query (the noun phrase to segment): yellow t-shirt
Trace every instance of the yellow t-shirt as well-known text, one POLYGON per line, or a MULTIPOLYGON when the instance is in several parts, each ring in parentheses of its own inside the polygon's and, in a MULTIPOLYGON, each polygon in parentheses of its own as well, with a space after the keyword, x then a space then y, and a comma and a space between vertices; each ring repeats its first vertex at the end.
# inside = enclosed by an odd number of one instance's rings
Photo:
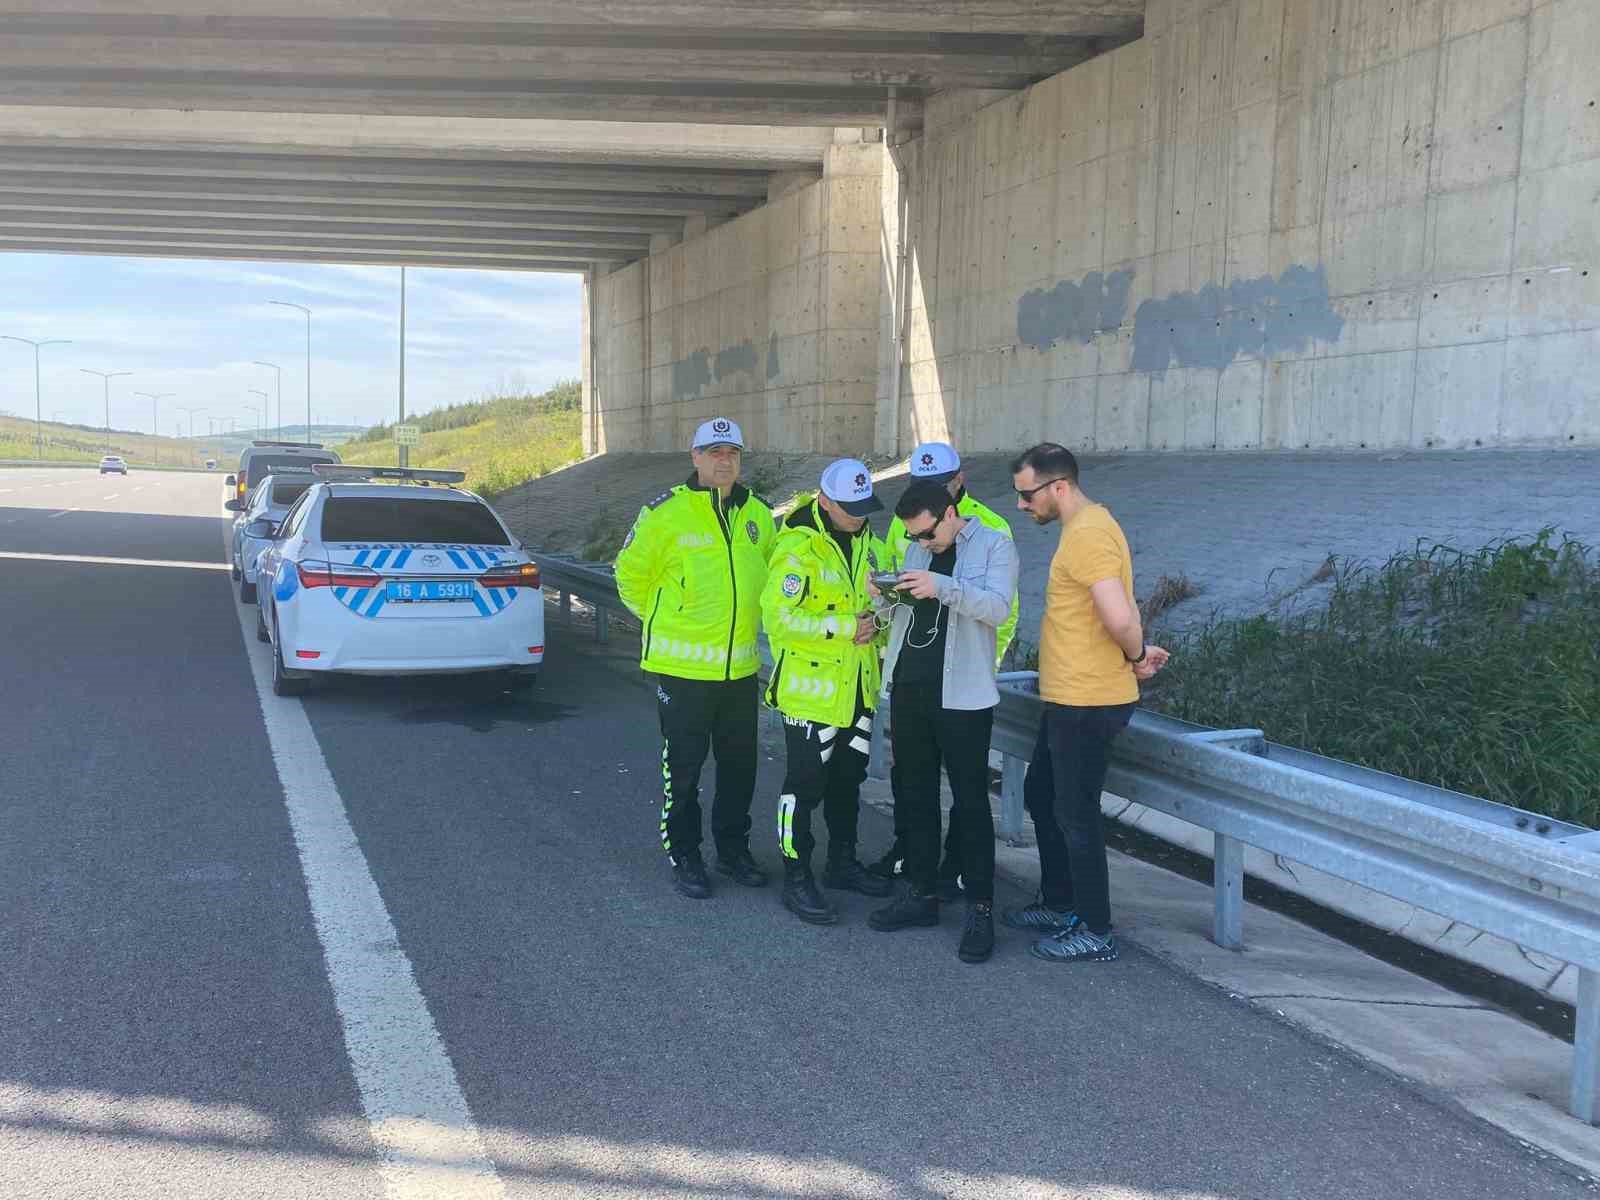
POLYGON ((1106 630, 1094 608, 1091 585, 1106 579, 1120 579, 1132 604, 1134 600, 1131 554, 1122 529, 1103 505, 1093 504, 1082 509, 1063 526, 1060 541, 1051 563, 1041 627, 1040 662, 1040 690, 1044 701, 1071 706, 1107 706, 1138 702, 1138 683, 1122 650, 1106 630))

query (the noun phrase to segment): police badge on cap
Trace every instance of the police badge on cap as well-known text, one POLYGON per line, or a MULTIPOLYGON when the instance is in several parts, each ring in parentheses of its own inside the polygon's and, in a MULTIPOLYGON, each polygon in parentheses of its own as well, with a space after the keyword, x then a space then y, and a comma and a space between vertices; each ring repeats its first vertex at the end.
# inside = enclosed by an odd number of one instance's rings
POLYGON ((729 445, 742 450, 745 446, 742 431, 737 423, 725 417, 716 417, 702 423, 698 428, 694 437, 691 448, 696 451, 703 450, 716 445, 729 445))

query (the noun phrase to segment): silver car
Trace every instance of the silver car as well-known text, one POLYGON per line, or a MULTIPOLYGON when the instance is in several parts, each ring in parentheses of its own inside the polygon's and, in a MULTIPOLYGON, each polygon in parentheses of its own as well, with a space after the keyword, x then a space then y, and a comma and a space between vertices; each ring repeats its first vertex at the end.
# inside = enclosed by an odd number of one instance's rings
POLYGON ((280 524, 289 509, 314 481, 310 471, 279 468, 280 472, 265 477, 243 501, 229 500, 225 506, 237 514, 232 527, 232 578, 238 582, 240 604, 256 603, 257 558, 261 550, 271 542, 267 539, 248 535, 244 531, 251 522, 264 518, 275 527, 280 524))

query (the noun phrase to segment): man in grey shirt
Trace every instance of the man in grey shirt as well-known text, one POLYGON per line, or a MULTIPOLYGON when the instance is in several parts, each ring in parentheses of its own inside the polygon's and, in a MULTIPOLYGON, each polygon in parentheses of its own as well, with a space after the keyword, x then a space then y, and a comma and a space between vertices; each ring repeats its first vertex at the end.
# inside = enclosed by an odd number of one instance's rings
POLYGON ((885 932, 939 923, 940 770, 949 775, 960 832, 961 869, 968 912, 958 954, 965 962, 982 962, 993 950, 994 829, 988 796, 988 757, 994 712, 999 700, 995 679, 997 628, 1008 619, 1017 588, 1018 560, 1012 540, 977 520, 962 516, 945 486, 922 479, 908 488, 895 508, 910 542, 891 596, 896 603, 884 676, 885 693, 893 693, 892 746, 898 777, 896 827, 906 830, 906 893, 868 916, 871 927, 885 932))

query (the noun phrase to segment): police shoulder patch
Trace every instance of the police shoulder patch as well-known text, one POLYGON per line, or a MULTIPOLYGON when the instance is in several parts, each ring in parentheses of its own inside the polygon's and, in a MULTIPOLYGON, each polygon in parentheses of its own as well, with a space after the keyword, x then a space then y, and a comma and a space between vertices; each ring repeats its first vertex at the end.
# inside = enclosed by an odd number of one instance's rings
POLYGON ((781 584, 784 595, 791 598, 798 596, 803 586, 803 577, 796 573, 790 573, 785 575, 781 584))

